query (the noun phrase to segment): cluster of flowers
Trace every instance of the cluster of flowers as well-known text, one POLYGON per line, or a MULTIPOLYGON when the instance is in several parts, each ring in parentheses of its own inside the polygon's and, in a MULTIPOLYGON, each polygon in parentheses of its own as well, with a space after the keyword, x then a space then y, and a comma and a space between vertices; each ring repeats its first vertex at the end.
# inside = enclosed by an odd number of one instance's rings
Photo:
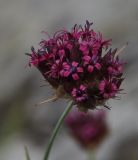
POLYGON ((104 40, 100 32, 95 32, 91 27, 92 24, 87 21, 83 28, 81 25, 75 25, 71 31, 63 30, 56 32, 52 38, 47 39, 40 42, 40 49, 36 50, 32 47, 30 56, 31 56, 29 64, 37 67, 47 81, 56 89, 58 97, 67 97, 74 100, 74 103, 82 110, 94 109, 96 106, 101 105, 106 106, 105 102, 111 98, 115 98, 117 93, 121 91, 120 86, 123 79, 122 77, 123 67, 124 63, 120 61, 117 54, 117 50, 108 49, 110 45, 111 40, 104 40))
POLYGON ((69 130, 71 134, 79 143, 83 148, 88 149, 93 149, 100 145, 102 141, 108 133, 108 126, 106 120, 106 112, 102 110, 98 111, 90 111, 87 113, 80 112, 76 110, 74 110, 66 117, 65 122, 65 123, 69 130))

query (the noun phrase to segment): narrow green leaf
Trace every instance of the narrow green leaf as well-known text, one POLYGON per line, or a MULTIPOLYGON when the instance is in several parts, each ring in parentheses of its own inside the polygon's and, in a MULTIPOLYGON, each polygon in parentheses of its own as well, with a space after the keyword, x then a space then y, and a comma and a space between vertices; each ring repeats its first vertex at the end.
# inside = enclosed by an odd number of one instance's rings
POLYGON ((24 146, 25 153, 26 157, 26 160, 31 160, 27 146, 24 146))

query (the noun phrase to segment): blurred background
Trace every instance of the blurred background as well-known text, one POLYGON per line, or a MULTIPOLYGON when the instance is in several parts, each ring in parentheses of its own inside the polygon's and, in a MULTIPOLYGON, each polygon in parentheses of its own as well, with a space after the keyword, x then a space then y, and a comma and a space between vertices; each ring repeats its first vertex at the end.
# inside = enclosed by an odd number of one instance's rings
MULTIPOLYGON (((97 160, 138 160, 138 70, 138 0, 69 0, 71 1, 63 0, 0 0, 0 160, 25 160, 24 145, 28 146, 31 157, 32 160, 38 160, 42 159, 44 152, 46 143, 54 126, 65 107, 66 102, 60 100, 56 102, 45 104, 39 107, 35 107, 36 103, 45 99, 50 96, 53 92, 49 86, 39 87, 44 84, 43 78, 39 72, 34 68, 28 68, 28 57, 23 53, 30 52, 30 46, 38 47, 38 43, 43 37, 41 31, 46 31, 51 34, 60 29, 65 28, 69 29, 75 24, 84 24, 87 18, 90 21, 94 22, 93 28, 97 31, 101 31, 107 39, 113 38, 113 47, 120 47, 128 41, 129 44, 121 56, 127 63, 125 70, 125 80, 122 86, 127 94, 121 96, 121 101, 116 100, 110 101, 109 104, 112 108, 108 113, 108 123, 111 130, 111 133, 105 140, 96 152, 96 156, 97 160)), ((65 128, 63 128, 56 140, 50 156, 50 160, 86 160, 87 156, 85 152, 71 137, 68 133, 65 128)))

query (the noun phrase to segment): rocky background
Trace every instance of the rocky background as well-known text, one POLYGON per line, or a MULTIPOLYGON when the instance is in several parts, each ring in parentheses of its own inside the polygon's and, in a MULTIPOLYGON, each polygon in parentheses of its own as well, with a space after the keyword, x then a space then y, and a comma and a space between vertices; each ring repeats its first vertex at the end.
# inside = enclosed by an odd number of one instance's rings
MULTIPOLYGON (((122 55, 122 59, 126 59, 127 63, 125 70, 125 80, 122 87, 127 94, 121 96, 121 101, 115 100, 108 103, 113 108, 108 113, 108 122, 111 130, 111 134, 105 140, 96 153, 97 160, 137 160, 138 158, 138 73, 137 69, 138 65, 138 1, 136 0, 69 0, 71 1, 63 0, 0 0, 0 160, 25 160, 24 149, 24 145, 28 146, 32 160, 37 160, 42 159, 45 148, 45 145, 52 130, 66 104, 64 101, 59 101, 40 106, 41 107, 35 107, 35 103, 47 98, 53 93, 49 86, 39 87, 45 83, 40 73, 36 69, 27 67, 28 61, 28 57, 24 55, 25 52, 29 52, 32 45, 37 47, 40 40, 43 36, 40 31, 44 30, 47 31, 51 34, 57 30, 65 27, 69 29, 76 23, 80 24, 84 24, 86 19, 94 22, 93 27, 103 33, 105 37, 114 39, 113 40, 114 47, 120 47, 127 42, 130 43, 122 55)), ((50 157, 51 160, 83 160, 87 159, 87 155, 73 140, 68 134, 65 127, 57 138, 50 157)))

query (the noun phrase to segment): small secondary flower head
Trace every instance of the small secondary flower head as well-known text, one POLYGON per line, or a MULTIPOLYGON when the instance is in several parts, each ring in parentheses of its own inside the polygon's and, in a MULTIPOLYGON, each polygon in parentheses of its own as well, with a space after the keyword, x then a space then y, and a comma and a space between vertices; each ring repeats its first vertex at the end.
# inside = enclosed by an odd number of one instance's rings
POLYGON ((105 40, 100 32, 96 32, 91 28, 92 24, 87 21, 84 27, 80 25, 75 25, 71 31, 66 30, 62 30, 55 33, 53 37, 45 39, 40 42, 40 48, 36 51, 32 46, 30 56, 31 56, 30 60, 29 65, 37 67, 44 77, 53 87, 56 90, 57 98, 66 97, 74 100, 74 105, 75 103, 79 109, 86 111, 89 109, 94 109, 96 106, 101 105, 106 106, 106 101, 111 98, 115 98, 117 94, 121 91, 120 86, 123 80, 122 76, 123 72, 123 67, 124 63, 119 60, 118 51, 117 49, 113 50, 109 48, 111 40, 105 40))
POLYGON ((106 115, 105 111, 101 110, 93 111, 94 112, 89 111, 88 113, 79 112, 79 111, 75 109, 66 117, 65 122, 65 123, 69 130, 72 136, 80 143, 83 148, 88 149, 93 149, 97 147, 102 141, 107 134, 108 132, 108 126, 106 122, 106 115))

